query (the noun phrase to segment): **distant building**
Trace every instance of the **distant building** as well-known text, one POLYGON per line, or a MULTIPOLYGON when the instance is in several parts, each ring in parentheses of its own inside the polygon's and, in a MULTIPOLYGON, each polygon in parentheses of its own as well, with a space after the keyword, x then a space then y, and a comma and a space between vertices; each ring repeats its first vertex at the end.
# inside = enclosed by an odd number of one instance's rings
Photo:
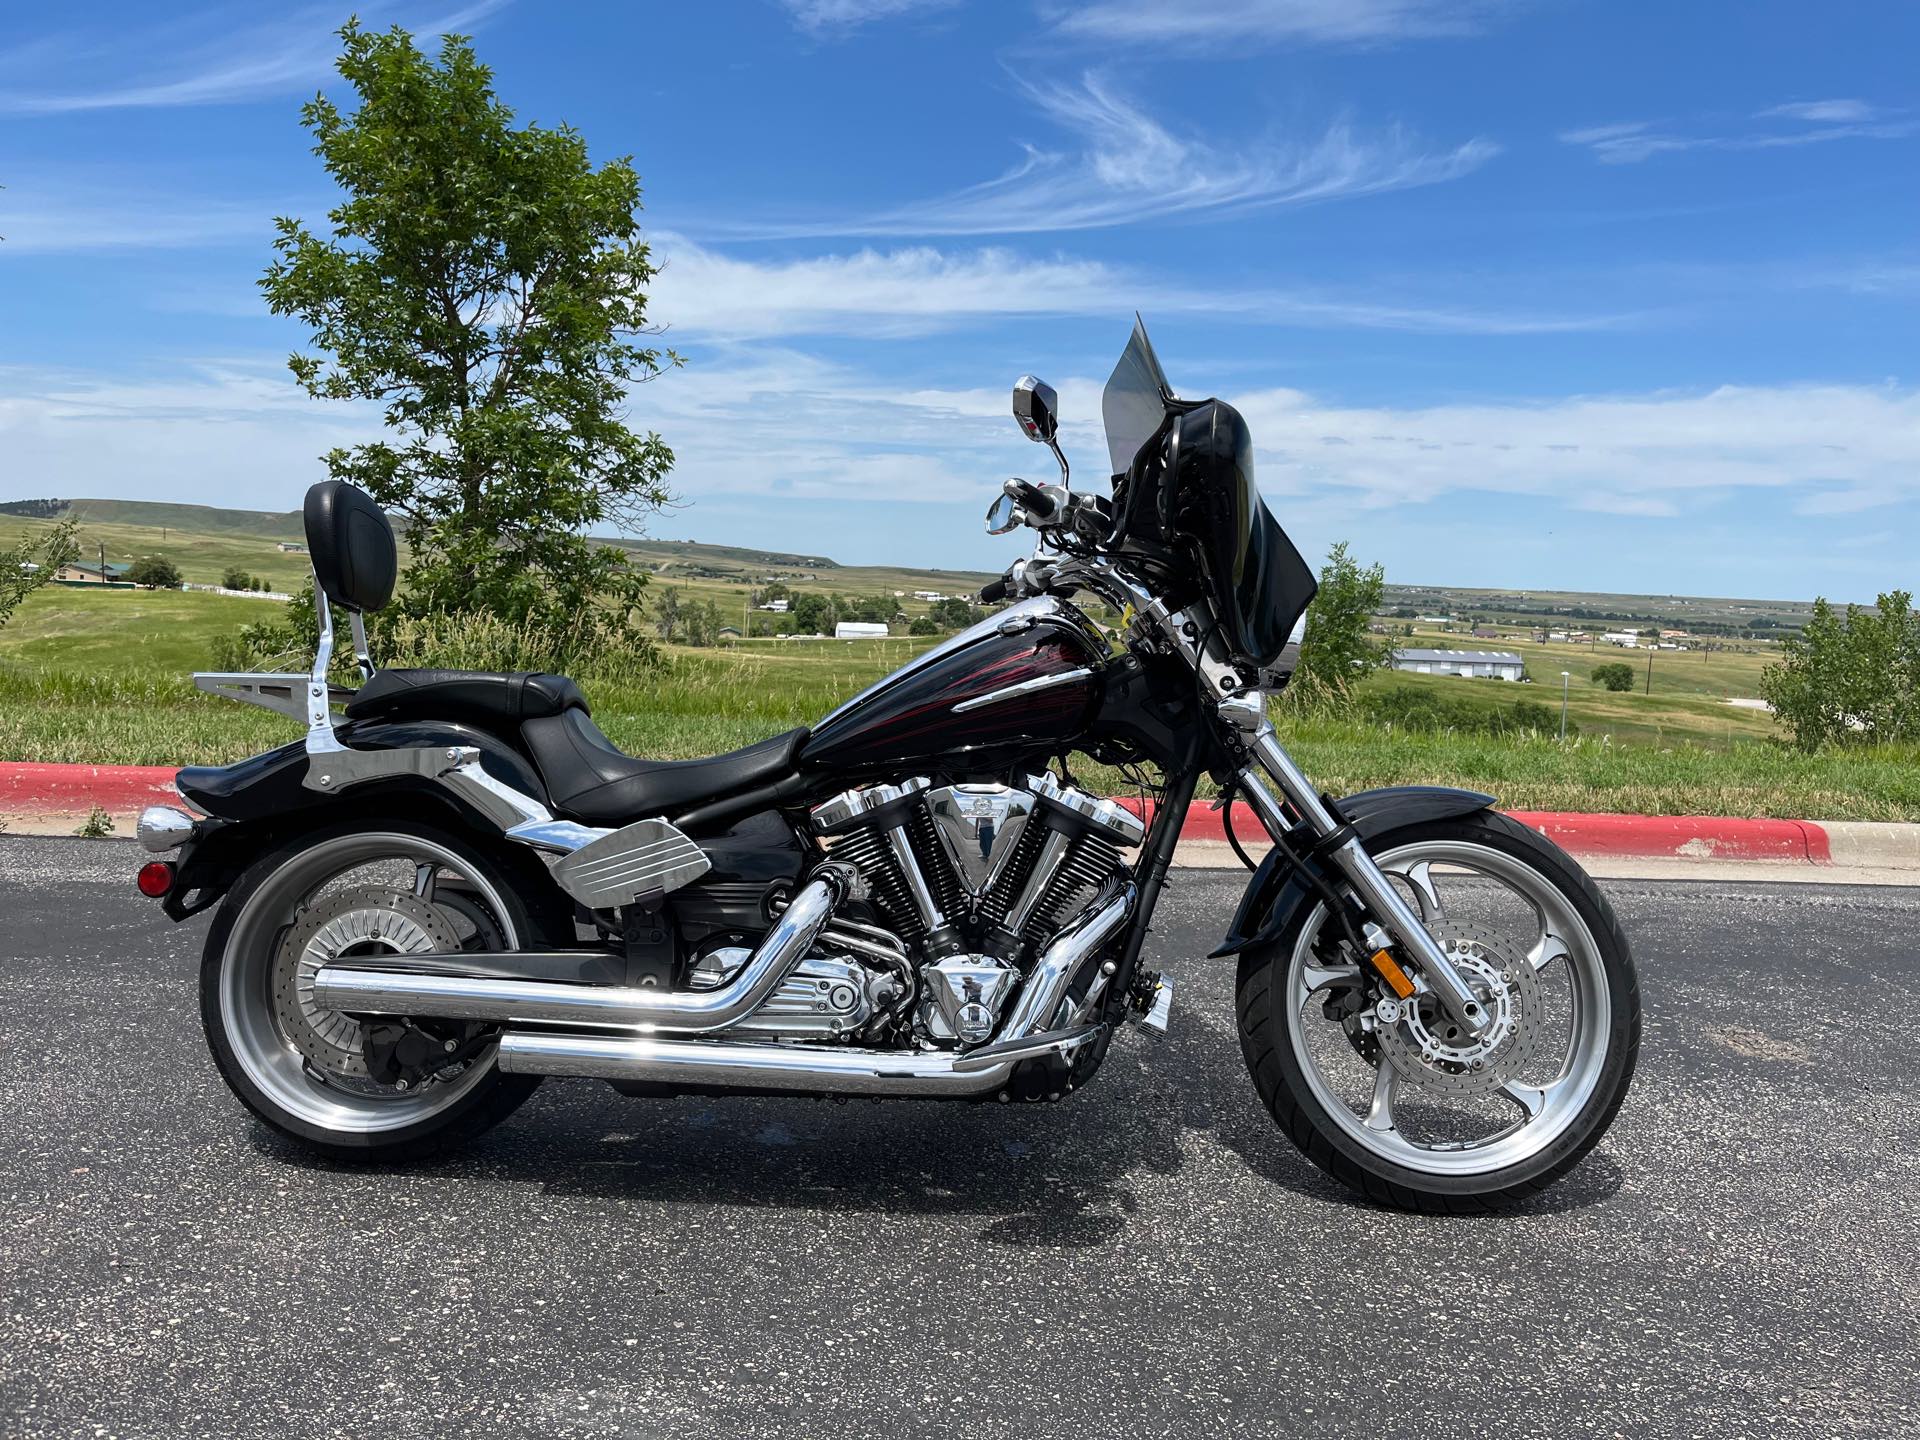
POLYGON ((278 542, 278 550, 284 553, 306 553, 306 547, 302 542, 278 542))
POLYGON ((55 575, 55 580, 74 583, 124 582, 129 566, 107 561, 104 568, 96 561, 75 560, 60 566, 55 575))
POLYGON ((841 621, 835 625, 835 638, 844 639, 885 638, 889 635, 888 627, 885 623, 841 621))
POLYGON ((790 602, 785 599, 777 599, 764 602, 756 608, 761 611, 775 613, 787 613, 790 607, 790 602))
POLYGON ((1415 616, 1417 623, 1448 625, 1452 623, 1451 617, 1445 616, 1423 616, 1415 616))
POLYGON ((1494 639, 1501 638, 1500 632, 1492 628, 1484 627, 1475 627, 1472 631, 1473 637, 1494 639))
POLYGON ((1606 642, 1622 648, 1637 648, 1640 643, 1640 638, 1636 632, 1603 632, 1600 638, 1606 642))
POLYGON ((1426 649, 1399 649, 1392 653, 1392 665, 1395 670, 1411 673, 1453 675, 1471 678, 1492 678, 1519 682, 1524 672, 1524 659, 1519 653, 1492 651, 1461 651, 1426 649))

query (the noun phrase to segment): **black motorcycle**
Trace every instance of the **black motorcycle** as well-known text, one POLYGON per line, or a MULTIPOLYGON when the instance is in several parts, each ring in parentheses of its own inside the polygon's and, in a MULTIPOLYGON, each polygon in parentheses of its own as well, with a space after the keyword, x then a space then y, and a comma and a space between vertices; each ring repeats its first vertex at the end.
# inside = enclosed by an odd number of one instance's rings
POLYGON ((556 674, 375 669, 361 618, 390 601, 397 553, 386 517, 366 495, 337 481, 314 486, 304 507, 321 634, 310 675, 198 675, 200 687, 304 720, 306 739, 227 767, 181 769, 177 787, 203 817, 160 806, 141 817, 142 885, 176 921, 218 904, 202 965, 201 1010, 215 1060, 233 1091, 267 1124, 333 1157, 416 1157, 477 1134, 514 1111, 543 1076, 596 1076, 634 1094, 731 1091, 1049 1102, 1090 1081, 1125 1022, 1165 1031, 1173 986, 1142 964, 1143 943, 1200 779, 1254 814, 1271 844, 1213 956, 1238 956, 1237 1031, 1256 1088, 1282 1129, 1320 1167, 1378 1201, 1442 1211, 1530 1196, 1569 1170, 1608 1127, 1630 1083, 1640 1027, 1630 948, 1606 901, 1568 855, 1469 792, 1420 786, 1323 797, 1281 746, 1266 713, 1316 582, 1256 491, 1248 427, 1227 403, 1176 399, 1138 326, 1102 399, 1113 470, 1109 497, 1072 490, 1050 388, 1028 376, 1013 392, 1018 423, 1059 460, 1059 484, 1008 480, 987 528, 1037 531, 1035 550, 981 596, 1006 606, 850 700, 819 723, 710 759, 671 763, 623 755, 596 727, 580 689, 556 674), (1140 779, 1152 803, 1132 807, 1082 787, 1068 766, 1077 754, 1140 779), (363 681, 356 691, 329 684, 335 616, 346 614, 363 681))

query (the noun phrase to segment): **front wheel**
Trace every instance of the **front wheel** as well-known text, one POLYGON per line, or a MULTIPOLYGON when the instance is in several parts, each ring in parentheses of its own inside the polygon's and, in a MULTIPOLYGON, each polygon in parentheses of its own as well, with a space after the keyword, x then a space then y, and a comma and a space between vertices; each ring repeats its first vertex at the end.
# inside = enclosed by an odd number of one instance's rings
POLYGON ((1368 848, 1471 984, 1493 1020, 1477 1040, 1454 1027, 1425 992, 1402 1001, 1349 946, 1323 904, 1302 905, 1273 943, 1241 957, 1236 998, 1242 1051, 1260 1095, 1283 1130, 1315 1164, 1372 1200, 1435 1213, 1486 1210, 1530 1197, 1566 1174, 1604 1135, 1627 1092, 1637 1056, 1641 1010, 1631 951, 1611 908, 1586 874, 1558 847, 1502 815, 1484 813, 1412 825, 1382 836, 1368 848))
POLYGON ((212 1054, 226 1083, 253 1113, 282 1134, 335 1160, 416 1160, 471 1137, 503 1119, 530 1095, 538 1078, 500 1074, 491 1037, 442 1041, 455 1053, 439 1070, 394 1078, 370 1070, 368 1035, 357 1019, 313 1003, 314 975, 333 959, 374 954, 522 949, 532 934, 528 910, 500 870, 455 836, 408 820, 341 827, 306 836, 255 863, 231 890, 209 931, 201 971, 201 1010, 212 1054))

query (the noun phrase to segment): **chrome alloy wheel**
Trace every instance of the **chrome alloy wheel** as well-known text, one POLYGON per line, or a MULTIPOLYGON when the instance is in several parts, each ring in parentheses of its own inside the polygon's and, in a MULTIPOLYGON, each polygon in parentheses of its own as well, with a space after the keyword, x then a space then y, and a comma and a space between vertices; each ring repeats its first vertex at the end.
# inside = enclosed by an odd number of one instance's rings
POLYGON ((1424 995, 1379 1001, 1360 1020, 1378 1046, 1355 1044, 1320 1008, 1334 987, 1356 984, 1361 974, 1353 963, 1329 964, 1317 952, 1328 914, 1318 907, 1298 933, 1290 955, 1285 990, 1290 1044, 1315 1098, 1340 1128, 1366 1149, 1388 1162, 1433 1174, 1472 1175, 1503 1169, 1536 1155, 1567 1129, 1591 1099, 1604 1068, 1611 1017, 1605 970, 1597 943, 1569 900, 1548 877, 1504 851, 1464 840, 1412 841, 1376 856, 1494 1014, 1493 1024, 1478 1043, 1448 1032, 1445 1018, 1424 995))
POLYGON ((313 976, 321 966, 337 955, 518 948, 509 909, 488 879, 452 850, 420 835, 372 832, 335 837, 291 857, 250 895, 235 920, 222 955, 218 992, 220 1022, 246 1077, 276 1105, 312 1125, 348 1133, 373 1134, 411 1126, 454 1105, 494 1069, 491 1050, 409 1091, 369 1080, 360 1050, 360 1027, 351 1017, 313 1004, 313 976))

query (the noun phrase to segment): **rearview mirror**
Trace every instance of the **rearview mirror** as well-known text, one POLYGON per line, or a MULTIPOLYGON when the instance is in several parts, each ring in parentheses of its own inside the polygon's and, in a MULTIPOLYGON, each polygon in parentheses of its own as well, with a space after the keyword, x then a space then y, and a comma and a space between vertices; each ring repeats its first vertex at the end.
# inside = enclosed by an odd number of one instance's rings
POLYGON ((1031 375, 1020 377, 1014 388, 1012 405, 1014 416, 1029 439, 1042 443, 1052 443, 1057 431, 1057 394, 1051 386, 1031 375))
POLYGON ((998 535, 1008 533, 1018 525, 1017 506, 1011 495, 1002 494, 990 506, 986 514, 985 525, 988 535, 998 535))

